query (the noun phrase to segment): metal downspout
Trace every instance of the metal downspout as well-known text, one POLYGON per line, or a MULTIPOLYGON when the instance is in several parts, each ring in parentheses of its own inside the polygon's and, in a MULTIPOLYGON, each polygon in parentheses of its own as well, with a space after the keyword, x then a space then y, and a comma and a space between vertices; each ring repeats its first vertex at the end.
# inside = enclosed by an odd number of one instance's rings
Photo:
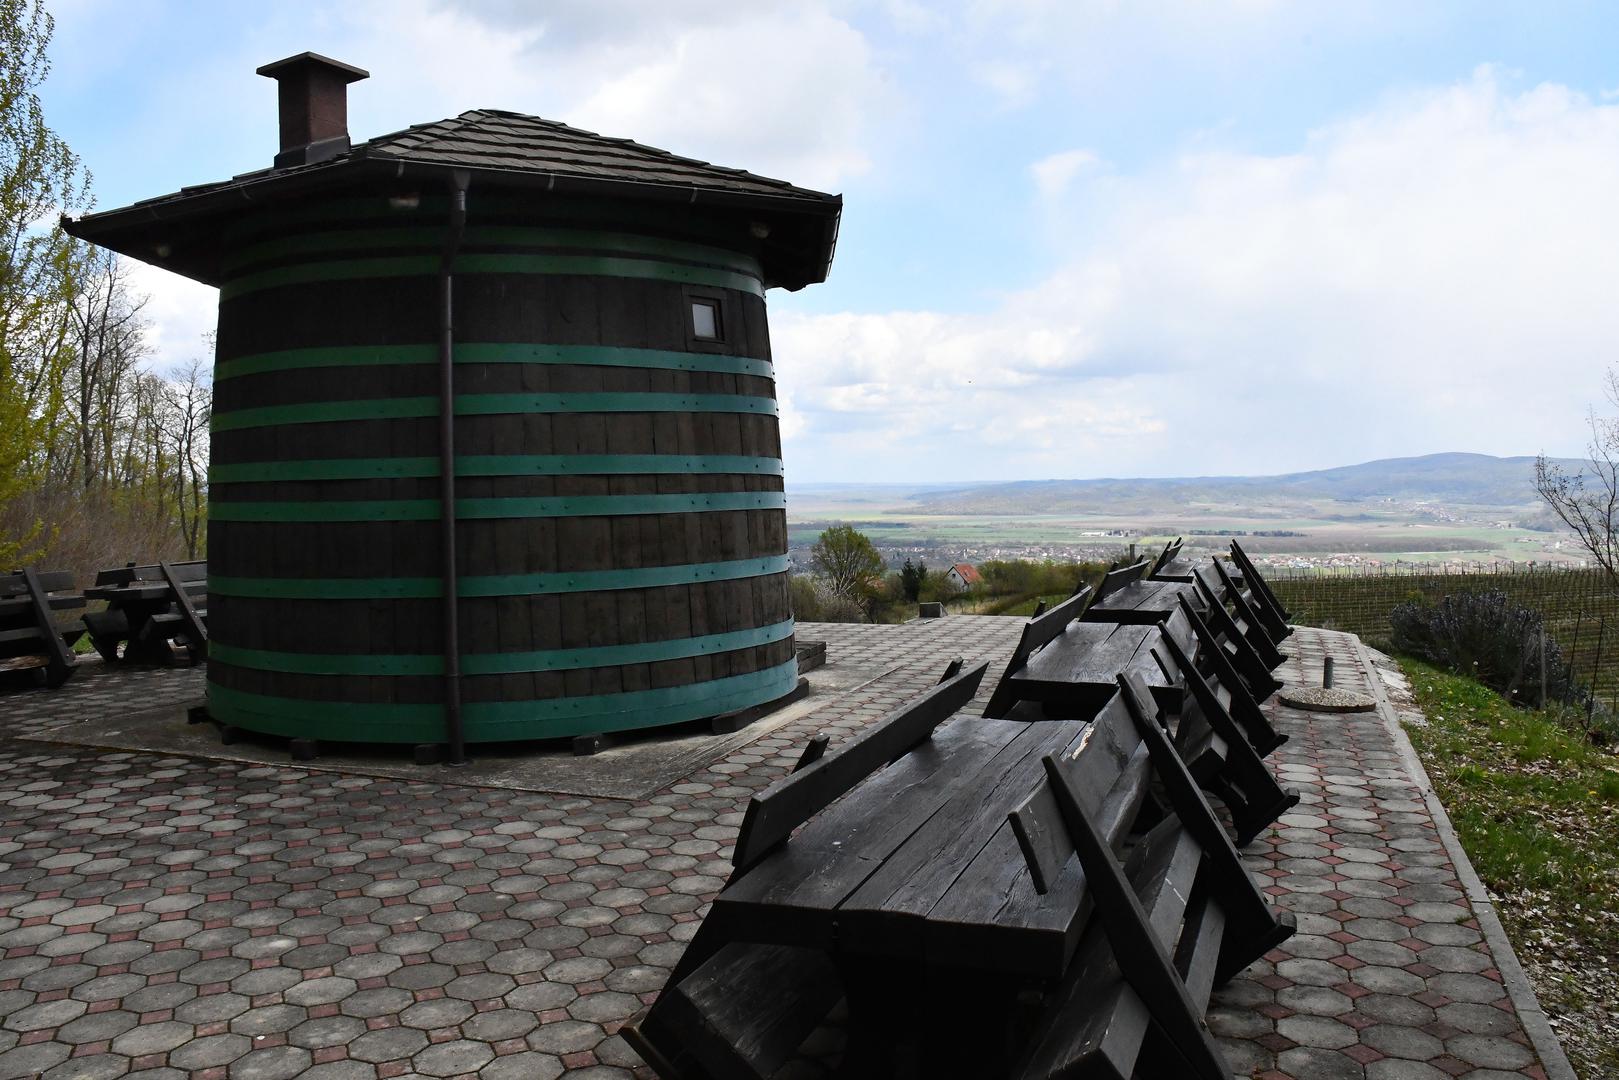
POLYGON ((463 238, 467 212, 466 194, 470 177, 467 171, 459 170, 452 174, 449 224, 438 276, 440 299, 439 380, 439 440, 441 557, 445 729, 449 765, 458 766, 466 763, 461 694, 456 533, 454 372, 453 263, 463 238))

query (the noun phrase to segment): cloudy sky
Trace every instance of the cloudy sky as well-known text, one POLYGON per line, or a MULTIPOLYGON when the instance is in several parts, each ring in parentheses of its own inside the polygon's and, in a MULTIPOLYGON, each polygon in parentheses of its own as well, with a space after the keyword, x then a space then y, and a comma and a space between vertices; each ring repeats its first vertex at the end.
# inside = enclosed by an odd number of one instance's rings
MULTIPOLYGON (((481 106, 529 112, 845 195, 844 224, 830 281, 769 300, 790 476, 799 481, 937 481, 1289 471, 1435 451, 1579 454, 1585 415, 1619 335, 1619 64, 1612 51, 1619 15, 1600 4, 1051 0, 709 2, 702 0, 342 0, 257 5, 153 0, 47 0, 58 21, 46 117, 90 167, 101 209, 267 165, 275 149, 274 87, 254 67, 308 48, 370 69, 373 78, 350 89, 350 128, 356 140, 481 106)), ((199 354, 214 311, 213 292, 155 270, 144 273, 161 365, 199 354)))

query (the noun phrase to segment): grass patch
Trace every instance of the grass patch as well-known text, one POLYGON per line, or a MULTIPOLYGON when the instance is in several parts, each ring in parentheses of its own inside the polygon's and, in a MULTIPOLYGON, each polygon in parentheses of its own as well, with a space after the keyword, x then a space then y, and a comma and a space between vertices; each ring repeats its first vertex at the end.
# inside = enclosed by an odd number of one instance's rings
POLYGON ((1590 745, 1566 728, 1557 710, 1519 710, 1479 683, 1409 659, 1400 661, 1427 722, 1407 729, 1471 860, 1492 895, 1508 933, 1574 1065, 1590 1080, 1619 1074, 1619 899, 1619 757, 1590 745))

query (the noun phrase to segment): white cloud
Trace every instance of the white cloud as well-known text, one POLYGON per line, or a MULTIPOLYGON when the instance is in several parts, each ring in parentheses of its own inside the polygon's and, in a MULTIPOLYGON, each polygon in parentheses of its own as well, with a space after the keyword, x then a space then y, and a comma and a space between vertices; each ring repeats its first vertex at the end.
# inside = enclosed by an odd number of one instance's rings
POLYGON ((1609 294, 1618 275, 1619 110, 1553 84, 1515 92, 1490 68, 1458 85, 1390 98, 1371 111, 1313 132, 1296 152, 1277 156, 1203 149, 1138 176, 1083 178, 1068 198, 1089 208, 1082 253, 986 316, 920 312, 778 319, 778 369, 796 415, 792 444, 818 448, 801 457, 819 480, 857 474, 890 478, 1261 472, 1330 465, 1395 454, 1464 449, 1496 453, 1579 452, 1582 415, 1619 338, 1619 312, 1609 294))
MULTIPOLYGON (((483 38, 470 55, 452 46, 451 70, 464 71, 468 60, 495 52, 503 107, 528 110, 611 135, 625 135, 684 154, 831 190, 869 168, 872 146, 886 116, 899 106, 898 98, 864 34, 821 3, 647 5, 619 0, 613 3, 539 6, 462 3, 438 13, 483 38)), ((441 49, 453 36, 443 27, 431 34, 432 48, 441 49)))
POLYGON ((194 359, 210 360, 213 346, 205 337, 213 333, 217 325, 217 290, 160 268, 132 260, 124 260, 131 290, 135 295, 147 297, 141 314, 148 324, 145 340, 150 350, 145 362, 160 373, 172 370, 194 359))
POLYGON ((1052 154, 1032 164, 1029 171, 1042 198, 1051 199, 1064 194, 1072 183, 1081 173, 1097 163, 1097 157, 1091 150, 1073 149, 1052 154))

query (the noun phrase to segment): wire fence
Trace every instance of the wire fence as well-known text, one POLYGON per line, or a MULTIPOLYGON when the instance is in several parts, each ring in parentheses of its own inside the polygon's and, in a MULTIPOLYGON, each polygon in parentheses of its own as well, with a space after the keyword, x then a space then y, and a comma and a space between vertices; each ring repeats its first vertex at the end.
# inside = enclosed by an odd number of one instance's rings
POLYGON ((1446 596, 1469 592, 1500 591, 1514 602, 1542 614, 1547 631, 1562 648, 1572 681, 1591 690, 1599 701, 1619 710, 1619 595, 1600 568, 1561 568, 1519 563, 1502 563, 1491 567, 1461 570, 1407 565, 1352 570, 1330 569, 1265 568, 1261 571, 1299 624, 1353 632, 1375 644, 1386 643, 1392 634, 1389 616, 1394 607, 1407 601, 1436 602, 1446 596))

